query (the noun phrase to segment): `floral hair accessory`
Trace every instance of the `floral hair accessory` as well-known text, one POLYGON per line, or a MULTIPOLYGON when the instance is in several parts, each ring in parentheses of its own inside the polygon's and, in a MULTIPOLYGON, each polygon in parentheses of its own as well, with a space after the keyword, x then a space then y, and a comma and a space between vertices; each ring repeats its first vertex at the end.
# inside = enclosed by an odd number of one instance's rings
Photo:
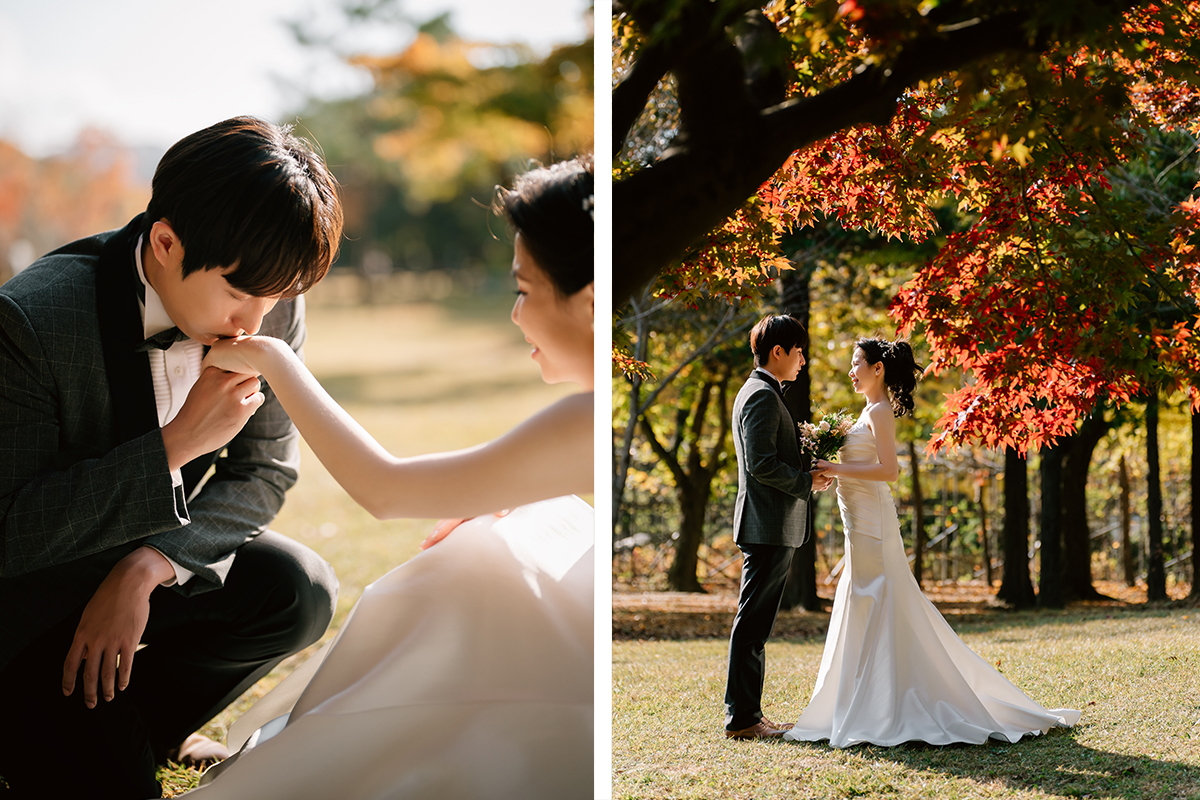
POLYGON ((594 193, 583 199, 582 204, 582 209, 588 213, 590 218, 594 221, 594 193))

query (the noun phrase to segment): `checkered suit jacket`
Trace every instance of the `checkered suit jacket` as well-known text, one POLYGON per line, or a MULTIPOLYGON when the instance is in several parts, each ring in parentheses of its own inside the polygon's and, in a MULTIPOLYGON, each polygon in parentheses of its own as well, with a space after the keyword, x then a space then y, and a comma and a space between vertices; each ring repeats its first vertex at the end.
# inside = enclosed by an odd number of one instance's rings
POLYGON ((733 406, 733 431, 739 479, 734 518, 735 541, 739 544, 765 544, 798 547, 804 543, 807 533, 807 501, 811 495, 812 477, 805 469, 798 443, 798 431, 777 386, 755 370, 739 391, 733 406))
MULTIPOLYGON (((141 217, 124 228, 76 241, 42 257, 0 289, 0 668, 42 631, 85 603, 114 564, 141 544, 151 545, 196 574, 177 590, 189 595, 221 587, 239 546, 268 527, 296 479, 299 458, 298 433, 269 388, 264 385, 265 402, 222 454, 212 453, 184 467, 184 487, 173 489, 158 420, 147 354, 135 350, 143 339, 133 258, 141 217), (213 464, 217 469, 190 501, 190 493, 213 464)), ((302 299, 277 303, 259 332, 285 339, 299 352, 306 334, 302 299)))

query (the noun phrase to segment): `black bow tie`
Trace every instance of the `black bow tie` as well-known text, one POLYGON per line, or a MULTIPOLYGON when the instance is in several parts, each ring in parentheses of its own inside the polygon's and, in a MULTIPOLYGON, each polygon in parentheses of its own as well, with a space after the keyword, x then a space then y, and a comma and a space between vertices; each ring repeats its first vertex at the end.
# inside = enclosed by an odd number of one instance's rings
POLYGON ((165 350, 169 348, 177 342, 190 338, 176 327, 171 327, 156 334, 148 338, 135 349, 139 352, 147 352, 152 349, 165 350))

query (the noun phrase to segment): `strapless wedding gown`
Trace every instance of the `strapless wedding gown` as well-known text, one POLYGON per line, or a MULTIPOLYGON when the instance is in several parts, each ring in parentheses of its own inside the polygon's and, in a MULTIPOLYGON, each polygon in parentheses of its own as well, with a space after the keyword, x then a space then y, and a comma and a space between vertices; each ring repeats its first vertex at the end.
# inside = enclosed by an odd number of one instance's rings
MULTIPOLYGON (((982 743, 990 738, 1015 742, 1026 735, 1042 733, 1056 726, 1072 726, 1080 720, 1080 711, 1065 709, 1045 710, 968 648, 921 591, 909 568, 893 499, 886 482, 838 478, 837 496, 846 534, 846 563, 836 591, 825 647, 812 698, 793 729, 784 734, 787 740, 826 741, 839 749, 866 742, 889 747, 913 740, 938 745, 954 743, 982 743)), ((843 463, 878 463, 875 439, 864 419, 851 428, 839 456, 843 463)))
POLYGON ((268 799, 359 800, 394 798, 588 798, 593 789, 593 660, 594 512, 578 497, 564 497, 520 507, 504 518, 482 517, 466 522, 441 542, 369 585, 332 643, 270 692, 230 728, 230 749, 246 745, 234 758, 214 768, 189 796, 201 800, 268 799))

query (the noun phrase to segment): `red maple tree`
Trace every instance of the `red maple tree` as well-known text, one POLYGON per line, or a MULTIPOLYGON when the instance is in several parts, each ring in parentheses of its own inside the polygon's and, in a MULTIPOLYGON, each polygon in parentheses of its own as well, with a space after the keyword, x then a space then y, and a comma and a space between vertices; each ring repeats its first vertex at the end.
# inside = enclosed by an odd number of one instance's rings
MULTIPOLYGON (((753 109, 755 51, 738 42, 747 110, 739 117, 729 100, 719 125, 690 81, 715 74, 712 63, 697 67, 694 52, 673 55, 678 84, 680 137, 662 157, 650 165, 621 164, 616 187, 616 265, 623 266, 626 252, 641 266, 658 257, 656 287, 661 296, 751 294, 785 268, 775 247, 779 232, 829 215, 848 227, 863 227, 914 241, 945 236, 938 253, 898 294, 892 310, 902 336, 920 327, 929 346, 932 371, 963 370, 968 382, 950 397, 931 450, 972 441, 1023 451, 1064 436, 1102 399, 1120 404, 1150 390, 1190 387, 1200 409, 1200 343, 1196 235, 1200 205, 1190 196, 1173 197, 1166 213, 1110 184, 1109 170, 1142 157, 1147 132, 1200 133, 1200 95, 1194 86, 1200 54, 1193 37, 1200 25, 1200 4, 1190 2, 1010 7, 985 13, 970 3, 848 2, 768 5, 762 12, 786 48, 787 99, 753 109), (770 155, 736 151, 752 145, 756 127, 765 151, 780 152, 775 124, 803 106, 836 116, 811 122, 790 140, 804 146, 783 155, 749 201, 707 235, 680 249, 687 228, 653 231, 660 241, 645 247, 657 254, 674 235, 676 260, 631 252, 639 240, 621 200, 666 198, 688 183, 711 188, 717 175, 754 173, 770 155), (943 233, 931 209, 952 202, 967 223, 963 231, 943 233), (687 180, 676 171, 702 153, 711 157, 714 174, 687 180), (974 55, 954 36, 974 30, 974 55), (847 105, 835 114, 826 105, 839 96, 847 105), (1085 6, 1104 11, 1081 21, 1085 6), (929 42, 942 42, 942 54, 930 53, 929 42)), ((639 81, 638 67, 684 45, 662 44, 660 3, 618 4, 617 32, 657 18, 657 26, 615 93, 615 123, 622 125, 620 90, 639 81)), ((699 30, 683 6, 676 28, 699 30)))

